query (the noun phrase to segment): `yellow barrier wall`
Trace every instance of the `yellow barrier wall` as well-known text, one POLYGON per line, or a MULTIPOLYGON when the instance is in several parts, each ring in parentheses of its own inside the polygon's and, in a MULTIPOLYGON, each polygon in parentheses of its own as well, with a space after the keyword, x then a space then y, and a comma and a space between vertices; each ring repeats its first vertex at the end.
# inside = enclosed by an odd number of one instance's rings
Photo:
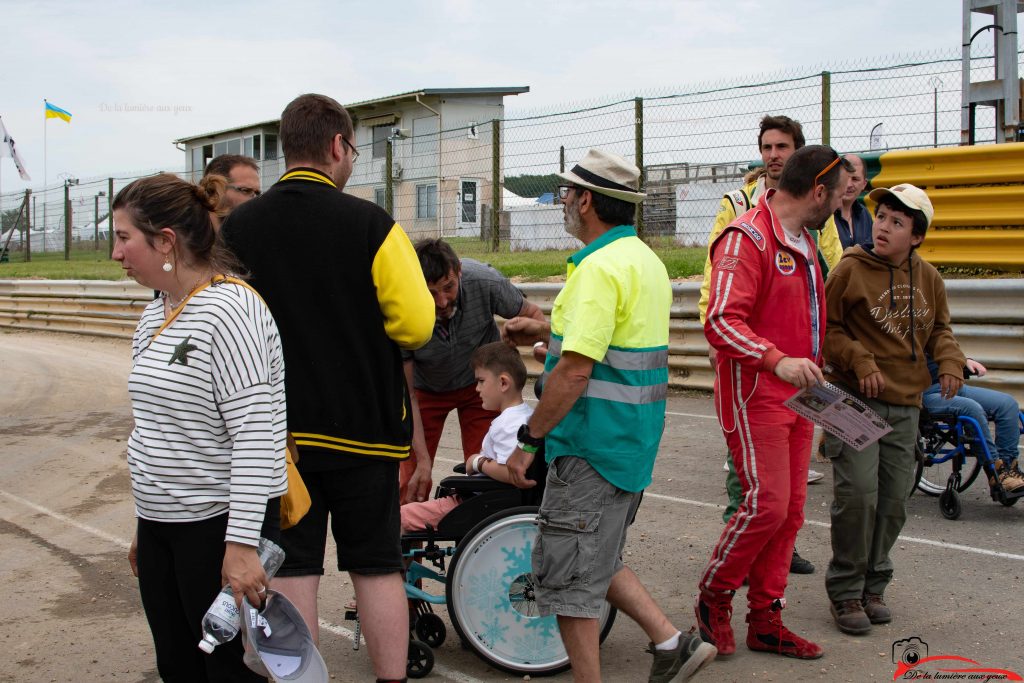
POLYGON ((1024 142, 966 147, 956 147, 886 152, 879 156, 880 170, 871 180, 871 187, 890 187, 899 183, 911 183, 926 190, 935 208, 935 220, 919 252, 925 259, 936 265, 958 265, 1013 270, 1024 270, 1024 230, 1016 227, 1024 225, 1024 142))

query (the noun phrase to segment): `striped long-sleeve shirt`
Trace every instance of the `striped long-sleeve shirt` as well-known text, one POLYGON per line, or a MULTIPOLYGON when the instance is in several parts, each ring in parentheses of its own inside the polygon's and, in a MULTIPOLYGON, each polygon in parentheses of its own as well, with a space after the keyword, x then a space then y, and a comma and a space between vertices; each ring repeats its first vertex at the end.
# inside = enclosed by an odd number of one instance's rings
POLYGON ((165 522, 199 521, 229 512, 226 541, 257 545, 268 499, 282 495, 287 489, 285 458, 287 420, 285 407, 283 354, 276 324, 265 304, 249 288, 233 283, 217 283, 195 294, 173 322, 157 335, 165 319, 162 300, 156 299, 144 310, 134 336, 129 387, 135 424, 128 443, 128 459, 137 514, 144 519, 165 522))

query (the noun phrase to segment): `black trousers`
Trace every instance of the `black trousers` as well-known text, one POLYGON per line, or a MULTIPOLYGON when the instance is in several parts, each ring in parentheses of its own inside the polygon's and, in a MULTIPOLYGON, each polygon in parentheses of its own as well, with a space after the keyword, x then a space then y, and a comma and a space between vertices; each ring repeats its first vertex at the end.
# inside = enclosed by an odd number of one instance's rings
MULTIPOLYGON (((197 648, 202 636, 201 624, 206 611, 222 587, 221 578, 228 514, 197 522, 168 523, 138 519, 138 550, 137 561, 141 599, 153 637, 159 674, 165 683, 266 682, 265 678, 252 672, 242 661, 243 649, 240 636, 219 647, 209 656, 197 648)), ((269 504, 261 535, 278 543, 280 534, 279 499, 272 499, 269 504)))

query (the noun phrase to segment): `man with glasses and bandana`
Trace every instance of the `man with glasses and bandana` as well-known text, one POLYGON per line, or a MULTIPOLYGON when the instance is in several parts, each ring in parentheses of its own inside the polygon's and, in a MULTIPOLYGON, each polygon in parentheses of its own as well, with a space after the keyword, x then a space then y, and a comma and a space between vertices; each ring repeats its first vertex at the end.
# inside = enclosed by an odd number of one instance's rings
POLYGON ((213 158, 207 165, 203 173, 203 177, 213 174, 223 176, 227 181, 226 191, 222 196, 218 209, 226 214, 245 202, 261 195, 261 183, 258 163, 252 158, 247 156, 231 154, 224 154, 213 158))
POLYGON ((767 191, 757 206, 734 220, 712 243, 710 293, 704 329, 709 344, 717 350, 715 396, 717 413, 742 487, 742 502, 727 524, 699 581, 700 592, 695 607, 701 635, 724 655, 735 653, 735 641, 731 625, 732 597, 745 578, 749 578, 747 648, 804 659, 820 658, 823 648, 789 631, 780 620, 795 535, 802 525, 813 424, 782 405, 795 391, 823 381, 820 364, 825 322, 823 275, 809 228, 819 230, 839 206, 852 167, 827 145, 802 147, 791 155, 782 171, 777 188, 767 191))
POLYGON ((536 604, 541 615, 555 614, 576 681, 600 681, 599 616, 606 600, 639 624, 651 640, 652 666, 648 680, 654 683, 686 680, 715 657, 715 648, 675 628, 636 576, 621 560, 627 531, 650 479, 664 427, 668 375, 667 358, 672 289, 666 270, 659 258, 640 240, 633 225, 636 208, 646 196, 638 191, 640 170, 620 156, 592 149, 570 172, 558 174, 569 184, 560 187, 566 231, 587 245, 569 258, 566 283, 553 304, 550 324, 518 317, 506 323, 506 338, 518 345, 548 341, 544 389, 534 414, 519 430, 519 444, 507 463, 512 482, 521 488, 535 485, 525 473, 542 443, 549 469, 539 514, 539 532, 531 560, 537 581, 536 604))

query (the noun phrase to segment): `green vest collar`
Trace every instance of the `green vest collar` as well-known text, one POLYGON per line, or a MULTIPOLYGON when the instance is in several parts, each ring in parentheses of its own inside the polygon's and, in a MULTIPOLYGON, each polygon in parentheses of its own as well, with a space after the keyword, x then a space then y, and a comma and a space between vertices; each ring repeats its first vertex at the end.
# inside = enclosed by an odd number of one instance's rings
POLYGON ((607 231, 582 249, 568 257, 567 262, 570 271, 580 265, 586 257, 613 242, 621 238, 628 237, 636 237, 637 234, 634 226, 624 225, 619 225, 607 231))

